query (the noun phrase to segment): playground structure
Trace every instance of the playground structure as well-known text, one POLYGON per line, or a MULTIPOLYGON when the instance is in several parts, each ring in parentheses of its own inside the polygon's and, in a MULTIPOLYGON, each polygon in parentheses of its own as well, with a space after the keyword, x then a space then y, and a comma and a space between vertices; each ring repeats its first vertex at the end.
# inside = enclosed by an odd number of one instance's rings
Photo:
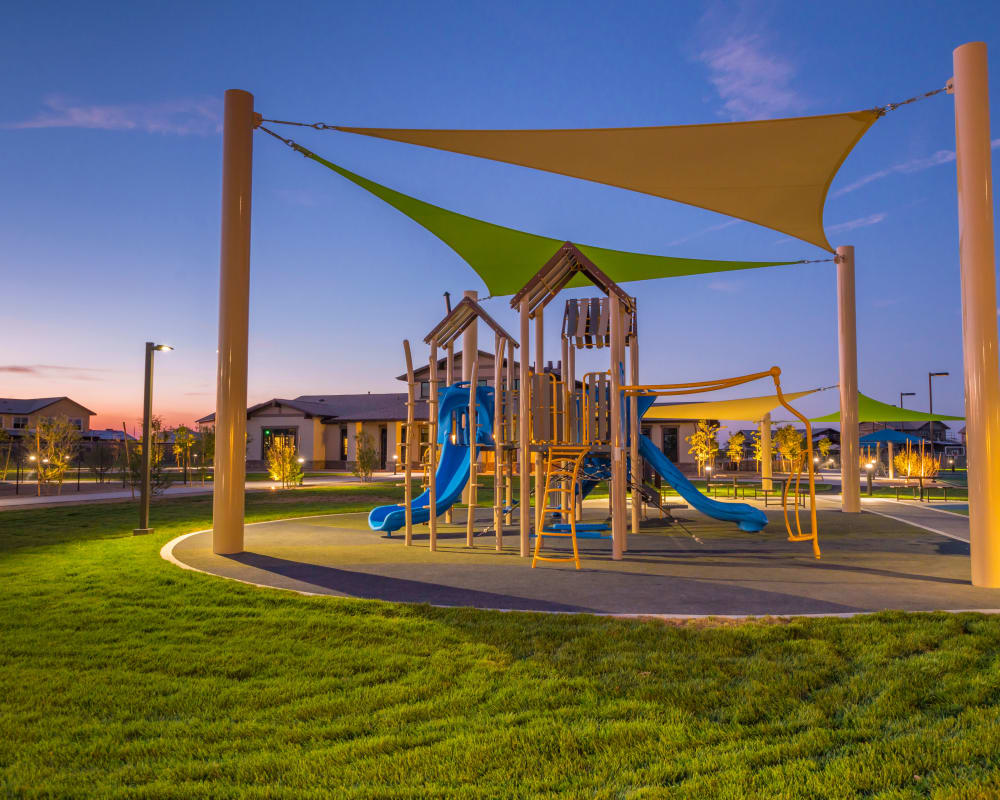
MULTIPOLYGON (((823 200, 835 173, 854 145, 881 116, 907 103, 945 91, 938 89, 906 101, 862 112, 785 120, 597 131, 386 131, 346 128, 318 123, 307 126, 377 136, 544 169, 664 197, 746 219, 831 250, 822 229, 823 200), (507 148, 504 132, 529 143, 540 156, 530 160, 507 148), (672 152, 671 159, 640 158, 626 142, 645 141, 644 154, 672 152), (491 152, 460 144, 484 139, 504 145, 491 152), (820 173, 806 174, 822 152, 827 156, 820 173), (535 147, 547 136, 563 137, 562 145, 535 147), (633 175, 617 179, 624 165, 633 175), (556 163, 566 157, 575 163, 567 167, 556 163)), ((945 88, 954 96, 968 463, 972 582, 977 586, 1000 587, 1000 463, 994 448, 1000 437, 1000 411, 987 55, 985 43, 972 41, 954 50, 954 74, 945 88)), ((213 502, 213 550, 221 555, 243 552, 252 153, 253 133, 263 122, 250 93, 232 89, 226 93, 223 139, 223 173, 217 411, 216 481, 213 502)), ((853 247, 836 247, 840 379, 842 507, 848 514, 860 511, 857 404, 857 357, 853 247)), ((613 498, 612 537, 617 558, 626 546, 624 524, 625 416, 635 416, 636 409, 620 398, 625 385, 623 357, 608 374, 611 427, 609 449, 613 498)), ((540 452, 531 453, 524 395, 519 398, 519 465, 523 483, 527 460, 533 453, 537 467, 542 462, 540 452)), ((622 265, 621 253, 603 251, 618 263, 616 276, 620 281, 657 277, 622 265)), ((624 356, 624 318, 609 312, 614 351, 624 356)), ((528 314, 521 313, 521 340, 527 350, 528 314)), ((544 237, 523 237, 519 240, 537 248, 544 237)), ((332 168, 363 186, 367 183, 326 162, 332 168)), ((770 265, 732 263, 724 270, 770 265)), ((521 513, 522 547, 527 520, 521 513)), ((527 377, 526 359, 522 358, 521 377, 527 377)), ((620 312, 621 298, 608 300, 620 312)), ((638 445, 629 441, 629 456, 638 445)))
POLYGON ((404 341, 408 382, 408 417, 404 466, 405 503, 378 507, 369 513, 370 528, 389 533, 403 528, 407 546, 413 543, 413 525, 427 522, 430 550, 437 549, 437 519, 463 498, 467 507, 466 546, 475 545, 476 480, 481 452, 490 451, 493 457, 493 525, 496 550, 502 550, 505 524, 517 513, 520 555, 538 561, 571 561, 580 569, 578 538, 611 539, 612 558, 619 561, 628 548, 628 530, 638 531, 647 507, 657 495, 642 483, 643 461, 672 486, 695 509, 717 519, 733 522, 743 531, 758 532, 768 523, 763 511, 744 503, 716 501, 703 495, 640 430, 640 419, 657 397, 713 392, 762 379, 772 378, 781 404, 806 424, 806 454, 783 486, 782 502, 789 541, 811 541, 815 557, 819 556, 810 422, 787 403, 781 391, 779 368, 734 378, 683 384, 646 385, 639 383, 637 303, 570 242, 566 242, 509 302, 520 315, 521 345, 497 324, 469 292, 424 339, 430 348, 430 454, 427 490, 414 500, 409 489, 417 462, 417 424, 413 417, 415 386, 409 341, 404 341), (561 329, 561 370, 545 370, 544 311, 567 285, 582 276, 604 296, 566 300, 561 329), (603 480, 609 480, 610 524, 582 521, 582 501, 603 480), (479 385, 478 322, 486 324, 494 333, 493 387, 479 385), (576 376, 577 350, 607 350, 610 368, 576 376), (807 473, 811 517, 808 532, 802 532, 798 499, 803 468, 807 473), (514 380, 512 351, 529 342, 534 321, 534 367, 523 354, 514 380), (545 549, 545 539, 569 539, 572 556, 554 555, 545 549), (462 336, 463 381, 454 381, 454 343, 462 336), (440 394, 437 381, 438 349, 445 349, 446 387, 440 394), (796 522, 794 531, 788 516, 789 492, 796 522), (519 482, 517 503, 513 502, 515 475, 519 482), (626 518, 631 495, 631 521, 626 518), (624 382, 628 361, 630 381, 624 382))

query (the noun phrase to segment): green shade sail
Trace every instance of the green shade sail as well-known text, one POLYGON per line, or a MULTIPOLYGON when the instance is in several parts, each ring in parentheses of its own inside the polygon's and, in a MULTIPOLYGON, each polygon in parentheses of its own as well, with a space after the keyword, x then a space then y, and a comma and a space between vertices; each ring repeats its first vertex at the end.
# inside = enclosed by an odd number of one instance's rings
MULTIPOLYGON (((925 421, 964 420, 965 417, 941 414, 931 414, 909 409, 902 409, 896 406, 878 401, 859 392, 858 397, 859 422, 921 422, 925 421)), ((813 418, 812 422, 840 423, 840 415, 839 411, 821 417, 813 418)))
MULTIPOLYGON (((376 183, 335 164, 296 144, 290 143, 299 152, 370 192, 433 233, 465 260, 482 279, 493 296, 515 294, 563 244, 563 240, 541 236, 493 224, 433 205, 376 183)), ((701 260, 650 255, 583 245, 576 246, 615 282, 623 282, 796 264, 803 261, 754 262, 701 260)), ((587 280, 581 276, 568 285, 587 286, 587 280)))

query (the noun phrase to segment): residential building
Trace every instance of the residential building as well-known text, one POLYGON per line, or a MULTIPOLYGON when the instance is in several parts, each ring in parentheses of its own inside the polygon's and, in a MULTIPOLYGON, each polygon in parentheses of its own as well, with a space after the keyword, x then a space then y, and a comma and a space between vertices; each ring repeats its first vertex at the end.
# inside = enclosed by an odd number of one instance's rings
POLYGON ((65 417, 82 433, 90 430, 90 417, 96 413, 67 397, 49 397, 20 399, 12 398, 0 398, 0 428, 16 434, 34 430, 41 419, 65 417))

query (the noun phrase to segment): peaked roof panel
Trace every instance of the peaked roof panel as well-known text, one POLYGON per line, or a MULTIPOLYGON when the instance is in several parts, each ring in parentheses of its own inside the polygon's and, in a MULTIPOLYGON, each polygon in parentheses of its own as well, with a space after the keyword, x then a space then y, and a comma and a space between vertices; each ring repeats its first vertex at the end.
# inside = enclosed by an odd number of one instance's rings
POLYGON ((844 159, 879 116, 879 109, 838 114, 769 120, 693 125, 588 129, 524 130, 447 130, 372 128, 334 126, 337 130, 444 150, 533 168, 662 197, 759 224, 832 251, 823 228, 823 211, 828 188, 844 159))

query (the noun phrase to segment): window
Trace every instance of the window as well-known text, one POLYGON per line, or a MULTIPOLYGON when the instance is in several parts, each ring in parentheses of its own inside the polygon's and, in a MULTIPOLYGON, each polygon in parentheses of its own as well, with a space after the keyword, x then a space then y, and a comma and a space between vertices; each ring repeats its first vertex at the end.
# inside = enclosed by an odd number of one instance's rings
POLYGON ((19 430, 25 430, 28 428, 29 418, 25 416, 13 416, 12 429, 19 430))
MULTIPOLYGON (((430 395, 430 380, 426 381, 421 381, 419 391, 419 399, 429 399, 430 395)), ((439 379, 438 384, 439 393, 445 386, 445 381, 439 379)))
POLYGON ((72 427, 77 430, 81 432, 83 427, 81 418, 71 418, 68 420, 72 427))
POLYGON ((297 448, 297 428, 278 428, 266 427, 262 429, 262 440, 261 459, 266 461, 267 455, 267 451, 276 440, 283 440, 290 441, 293 447, 297 448))
POLYGON ((339 457, 341 461, 347 461, 348 443, 348 430, 347 426, 340 426, 340 455, 339 457))
POLYGON ((678 461, 678 428, 670 426, 663 426, 663 436, 662 451, 668 459, 675 463, 678 461))

